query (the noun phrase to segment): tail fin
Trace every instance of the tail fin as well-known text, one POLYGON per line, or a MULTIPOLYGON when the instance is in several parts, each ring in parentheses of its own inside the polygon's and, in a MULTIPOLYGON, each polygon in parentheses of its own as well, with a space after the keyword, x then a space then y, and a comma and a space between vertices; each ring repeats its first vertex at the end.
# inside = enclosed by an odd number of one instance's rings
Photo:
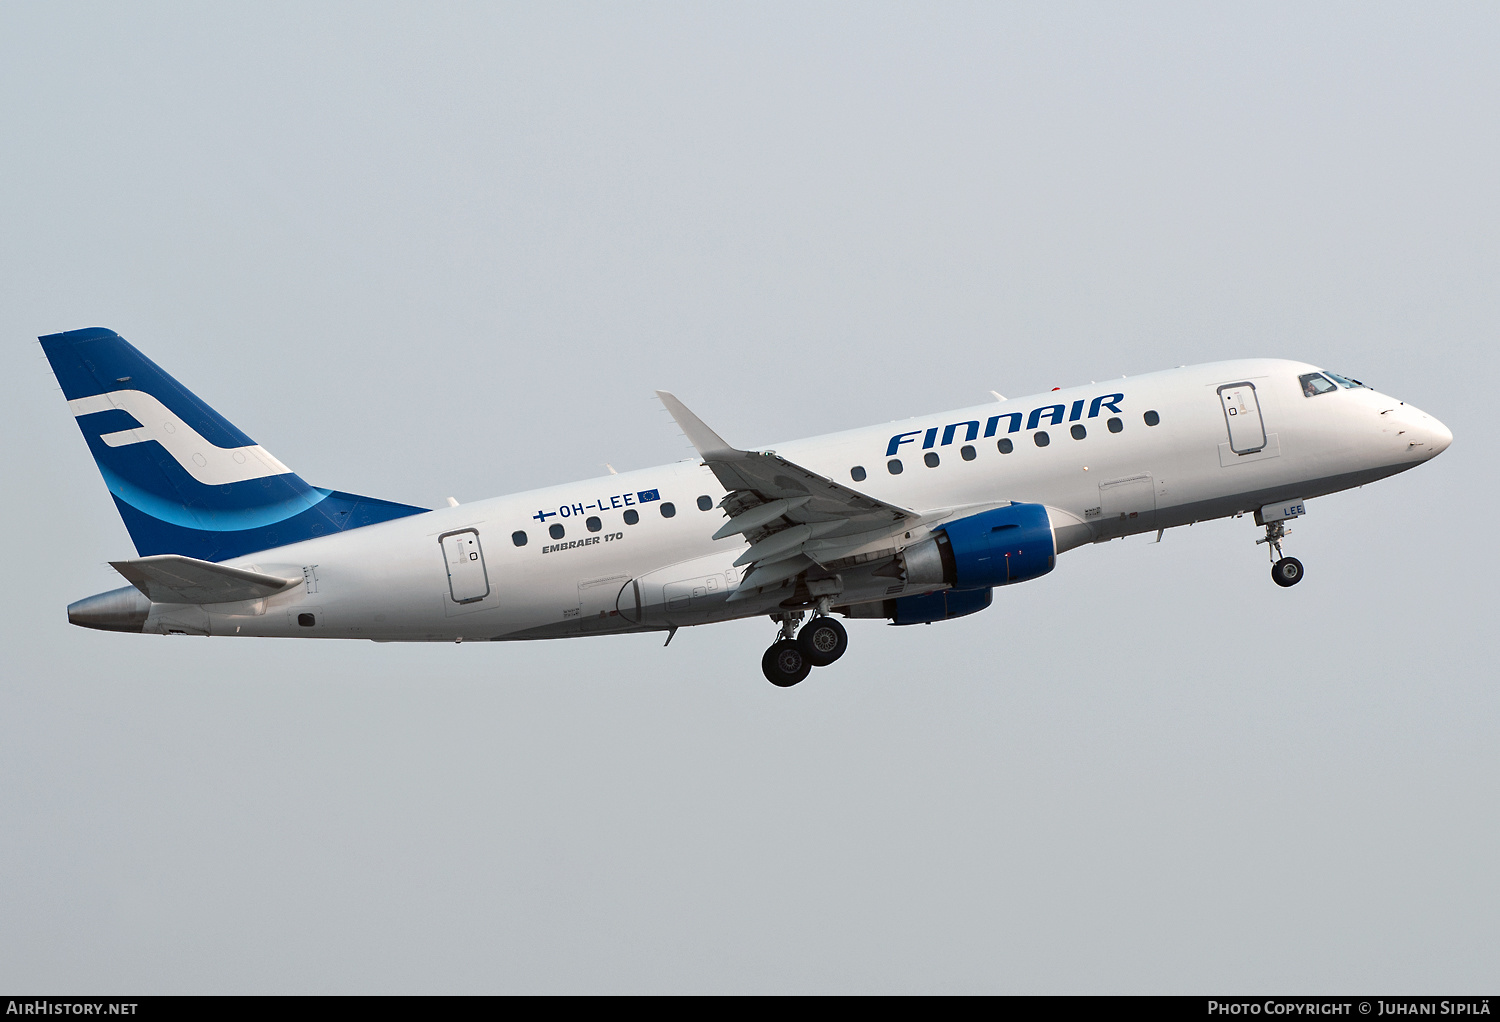
POLYGON ((257 551, 418 513, 427 509, 310 486, 113 331, 91 328, 40 337, 40 341, 140 556, 173 553, 215 562, 257 551))

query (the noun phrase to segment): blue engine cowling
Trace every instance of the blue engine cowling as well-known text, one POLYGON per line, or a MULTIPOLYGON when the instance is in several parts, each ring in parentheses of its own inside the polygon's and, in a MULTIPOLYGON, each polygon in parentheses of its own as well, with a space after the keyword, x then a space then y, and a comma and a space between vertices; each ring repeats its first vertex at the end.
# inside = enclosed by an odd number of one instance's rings
POLYGON ((888 618, 896 625, 927 623, 951 619, 984 610, 992 601, 992 587, 1030 580, 1050 572, 1056 564, 1056 541, 1046 508, 1039 504, 1015 503, 941 525, 930 537, 907 548, 903 553, 905 580, 909 585, 948 587, 936 592, 897 598, 856 609, 852 616, 875 616, 888 618))
POLYGON ((935 530, 931 537, 904 550, 903 556, 906 583, 925 586, 940 585, 959 590, 974 590, 1029 580, 1049 572, 1055 566, 1056 543, 1046 508, 1039 504, 1016 503, 947 523, 935 530))
POLYGON ((939 531, 947 537, 954 573, 951 585, 961 589, 1003 585, 1030 580, 1050 572, 1055 565, 1055 539, 1046 508, 1039 504, 1014 503, 1006 507, 992 510, 945 524, 939 531))
POLYGON ((993 591, 990 587, 974 590, 961 590, 949 589, 927 594, 905 597, 887 601, 889 605, 887 615, 895 625, 906 625, 946 620, 978 612, 990 606, 993 598, 993 591))

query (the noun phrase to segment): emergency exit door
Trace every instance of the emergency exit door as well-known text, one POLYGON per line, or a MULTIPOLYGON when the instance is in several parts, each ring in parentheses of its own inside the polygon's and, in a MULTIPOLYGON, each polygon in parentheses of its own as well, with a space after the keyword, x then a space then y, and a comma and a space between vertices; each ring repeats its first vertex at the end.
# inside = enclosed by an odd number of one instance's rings
POLYGON ((1221 386, 1218 390, 1227 425, 1230 449, 1237 455, 1251 454, 1266 448, 1267 439, 1263 420, 1254 384, 1242 382, 1221 386))
POLYGON ((478 533, 473 528, 443 535, 440 540, 446 564, 452 601, 462 604, 472 603, 483 599, 489 592, 489 585, 478 533))

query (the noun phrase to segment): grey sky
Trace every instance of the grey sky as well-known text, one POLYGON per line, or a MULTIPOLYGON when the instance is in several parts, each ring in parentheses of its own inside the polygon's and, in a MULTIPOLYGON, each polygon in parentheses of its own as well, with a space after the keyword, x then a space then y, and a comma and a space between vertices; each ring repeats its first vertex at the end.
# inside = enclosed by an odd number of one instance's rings
POLYGON ((1061 5, 1009 5, 5 5, 0 8, 0 412, 10 484, 0 488, 9 583, 0 599, 0 988, 75 992, 766 991, 1489 991, 1498 959, 1495 553, 1483 515, 1496 504, 1495 341, 1500 319, 1500 15, 1492 5, 1061 5), (651 392, 670 388, 732 442, 751 445, 1184 363, 1257 355, 1302 358, 1363 379, 1440 417, 1457 439, 1431 466, 1311 505, 1288 545, 1309 571, 1295 591, 1274 587, 1249 521, 1216 523, 1070 552, 1047 578, 999 592, 986 613, 929 628, 852 623, 850 655, 793 691, 773 690, 757 667, 773 627, 750 621, 659 636, 464 646, 130 637, 68 627, 66 603, 121 583, 105 562, 133 552, 34 337, 90 324, 114 327, 312 483, 434 506, 674 460, 690 453, 651 392))

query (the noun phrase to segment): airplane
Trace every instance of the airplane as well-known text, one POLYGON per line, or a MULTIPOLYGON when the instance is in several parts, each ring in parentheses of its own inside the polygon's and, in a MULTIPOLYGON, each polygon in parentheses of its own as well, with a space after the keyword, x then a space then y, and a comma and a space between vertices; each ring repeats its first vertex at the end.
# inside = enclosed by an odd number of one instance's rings
POLYGON ((1354 380, 1302 362, 1261 358, 1196 365, 985 404, 761 448, 734 448, 669 392, 656 393, 699 455, 691 460, 434 510, 310 485, 110 329, 90 328, 42 336, 40 342, 138 553, 111 564, 130 585, 74 602, 67 615, 75 626, 134 633, 458 642, 540 639, 662 631, 768 615, 778 635, 762 657, 762 672, 775 686, 790 687, 841 658, 850 641, 840 618, 906 625, 944 621, 984 610, 996 589, 1053 572, 1058 555, 1091 544, 1248 513, 1263 530, 1275 584, 1288 588, 1304 578, 1300 560, 1282 554, 1287 522, 1305 514, 1307 500, 1372 482, 1423 464, 1450 446, 1453 434, 1436 418, 1354 380))

